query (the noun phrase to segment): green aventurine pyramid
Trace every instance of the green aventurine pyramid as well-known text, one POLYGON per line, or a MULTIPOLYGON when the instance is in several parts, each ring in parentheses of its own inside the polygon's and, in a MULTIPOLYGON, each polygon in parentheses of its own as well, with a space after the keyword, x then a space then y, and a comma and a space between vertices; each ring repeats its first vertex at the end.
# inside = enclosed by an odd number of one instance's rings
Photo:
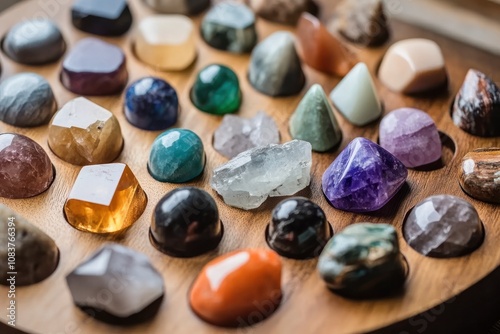
POLYGON ((314 151, 323 152, 330 150, 339 144, 342 138, 342 133, 333 112, 323 88, 318 84, 314 84, 305 95, 299 104, 292 116, 289 123, 291 136, 295 139, 298 139, 310 142, 314 151))

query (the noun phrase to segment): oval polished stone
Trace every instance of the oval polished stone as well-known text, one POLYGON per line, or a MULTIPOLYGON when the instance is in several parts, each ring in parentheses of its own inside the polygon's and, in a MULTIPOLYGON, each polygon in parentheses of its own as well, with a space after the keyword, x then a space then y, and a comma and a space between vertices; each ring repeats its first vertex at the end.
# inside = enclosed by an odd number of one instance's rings
POLYGON ((174 88, 168 83, 162 79, 151 77, 145 77, 131 84, 126 93, 124 110, 127 120, 133 125, 141 129, 148 130, 163 130, 173 125, 177 122, 180 107, 177 94, 174 88))
POLYGON ((153 143, 148 162, 148 171, 153 178, 161 182, 181 183, 189 181, 200 175, 204 169, 206 161, 206 157, 203 144, 200 138, 192 131, 185 129, 172 129, 166 131, 157 137, 153 143))
POLYGON ((150 6, 155 10, 159 12, 171 14, 195 15, 203 11, 209 7, 211 2, 210 0, 152 0, 143 0, 146 4, 150 6))
POLYGON ((16 62, 28 65, 41 65, 54 62, 60 59, 66 50, 66 44, 64 38, 59 29, 52 21, 46 19, 24 20, 11 28, 4 38, 2 47, 7 56, 16 62))
POLYGON ((133 19, 126 0, 78 0, 73 3, 71 10, 72 18, 72 22, 75 27, 85 32, 98 35, 107 36, 120 36, 127 32, 131 27, 133 19))
POLYGON ((0 85, 0 120, 8 124, 19 127, 32 127, 47 124, 55 113, 57 109, 57 104, 52 90, 47 80, 35 73, 21 73, 4 80, 0 85))
POLYGON ((476 199, 487 202, 500 203, 500 148, 481 148, 468 153, 463 157, 461 165, 459 169, 459 178, 460 184, 465 193, 476 199))
POLYGON ((75 94, 100 96, 117 94, 123 90, 126 85, 128 78, 128 74, 126 66, 126 58, 121 49, 114 45, 105 42, 95 38, 85 38, 76 43, 64 60, 61 75, 61 81, 66 88, 75 94))
POLYGON ((422 254, 430 257, 447 258, 456 257, 469 254, 480 246, 484 238, 484 229, 480 218, 475 208, 468 202, 461 198, 449 195, 437 195, 426 198, 415 206, 405 220, 403 227, 403 234, 406 241, 413 249, 422 254))
POLYGON ((0 134, 0 185, 0 197, 17 199, 33 197, 40 194, 49 188, 53 181, 55 176, 54 169, 48 156, 42 147, 30 138, 19 134, 5 133, 0 134))
POLYGON ((219 257, 206 264, 192 286, 189 296, 190 307, 201 318, 207 322, 216 326, 235 327, 249 326, 271 315, 277 308, 281 300, 281 275, 282 267, 280 258, 274 251, 260 249, 246 249, 232 252, 219 257))
POLYGON ((216 248, 221 240, 223 233, 223 225, 219 218, 219 212, 215 201, 207 192, 201 189, 193 187, 184 187, 175 189, 163 197, 156 206, 153 215, 150 231, 150 241, 158 250, 172 256, 179 257, 193 257, 207 252, 216 248))
POLYGON ((326 218, 324 211, 316 204, 306 198, 297 197, 287 199, 279 203, 274 209, 272 213, 272 221, 268 226, 266 232, 266 239, 270 247, 279 254, 286 257, 298 259, 305 259, 315 257, 319 255, 324 246, 333 234, 332 229, 326 218))

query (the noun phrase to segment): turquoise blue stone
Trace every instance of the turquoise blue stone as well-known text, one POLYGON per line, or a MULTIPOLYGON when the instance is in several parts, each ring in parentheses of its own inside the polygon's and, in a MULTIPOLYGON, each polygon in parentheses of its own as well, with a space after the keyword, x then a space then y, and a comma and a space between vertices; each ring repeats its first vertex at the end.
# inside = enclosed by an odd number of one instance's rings
POLYGON ((203 172, 206 160, 203 143, 197 134, 187 129, 171 129, 164 132, 155 139, 152 146, 148 163, 148 170, 151 176, 155 179, 162 182, 181 183, 189 181, 197 177, 203 172))

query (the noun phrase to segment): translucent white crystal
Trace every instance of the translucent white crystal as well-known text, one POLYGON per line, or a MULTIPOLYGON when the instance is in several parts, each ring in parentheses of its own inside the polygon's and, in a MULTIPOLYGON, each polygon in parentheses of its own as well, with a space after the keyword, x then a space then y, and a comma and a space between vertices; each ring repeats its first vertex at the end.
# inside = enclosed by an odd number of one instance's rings
POLYGON ((256 148, 243 152, 225 164, 215 169, 212 176, 211 185, 223 198, 226 204, 247 210, 257 208, 269 197, 285 196, 292 195, 308 186, 310 182, 310 173, 312 161, 312 148, 310 143, 298 140, 294 140, 281 145, 272 144, 264 147, 256 148))

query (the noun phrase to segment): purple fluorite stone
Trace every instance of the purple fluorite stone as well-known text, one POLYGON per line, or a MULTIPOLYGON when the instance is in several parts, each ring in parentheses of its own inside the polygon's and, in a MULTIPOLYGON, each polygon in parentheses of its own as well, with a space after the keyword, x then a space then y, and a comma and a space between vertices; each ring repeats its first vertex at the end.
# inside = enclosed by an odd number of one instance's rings
POLYGON ((85 38, 76 44, 64 60, 61 75, 61 80, 64 86, 69 90, 74 93, 82 95, 111 95, 119 93, 123 90, 126 85, 128 78, 128 74, 126 66, 126 58, 122 50, 118 47, 95 38, 85 38))
POLYGON ((331 205, 338 209, 353 212, 368 212, 380 209, 395 195, 405 182, 408 173, 403 163, 380 146, 365 138, 356 138, 344 149, 323 174, 322 187, 324 193, 331 205))
POLYGON ((420 110, 412 108, 402 108, 393 111, 384 117, 380 124, 380 145, 399 159, 406 167, 411 168, 417 167, 429 164, 434 162, 441 158, 442 150, 442 146, 439 134, 435 124, 431 117, 426 113, 420 110))

